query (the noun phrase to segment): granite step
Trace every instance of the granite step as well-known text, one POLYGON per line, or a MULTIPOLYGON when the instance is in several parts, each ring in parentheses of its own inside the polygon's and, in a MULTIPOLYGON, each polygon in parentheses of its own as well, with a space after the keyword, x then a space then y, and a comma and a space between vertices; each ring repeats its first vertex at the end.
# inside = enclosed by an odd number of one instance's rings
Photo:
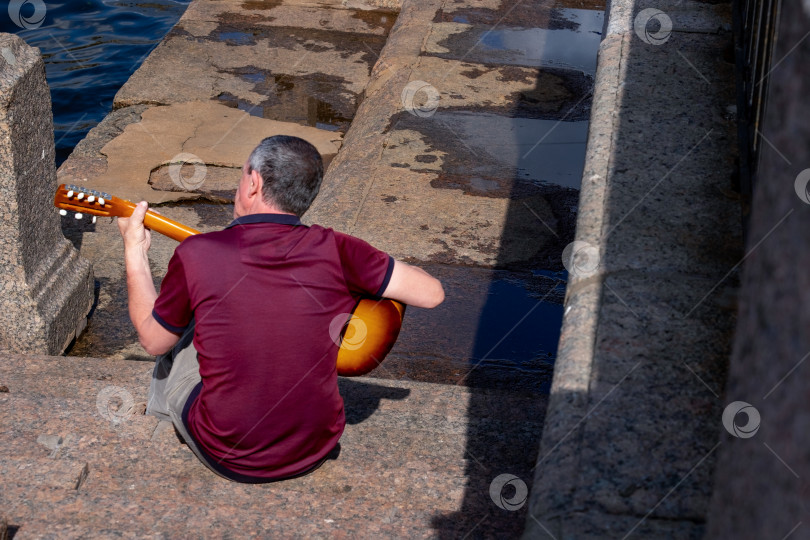
POLYGON ((88 392, 92 393, 105 385, 117 385, 132 391, 136 391, 148 383, 153 363, 108 359, 11 355, 1 355, 0 360, 0 384, 8 388, 6 396, 28 395, 46 395, 50 397, 75 397, 83 400, 88 392))
POLYGON ((348 420, 339 456, 306 477, 260 486, 235 484, 211 474, 177 438, 171 425, 135 411, 114 421, 96 407, 99 389, 112 380, 138 400, 144 396, 148 379, 144 363, 80 358, 8 356, 0 366, 0 381, 10 389, 0 394, 0 445, 5 451, 0 457, 0 514, 18 534, 14 538, 67 537, 188 537, 196 534, 244 536, 254 533, 287 536, 341 536, 444 537, 487 534, 498 531, 520 532, 524 515, 499 509, 490 499, 489 486, 495 476, 507 472, 528 480, 541 427, 544 401, 530 396, 458 386, 364 378, 340 379, 348 420), (110 378, 98 381, 98 372, 110 378))
MULTIPOLYGON (((16 455, 13 451, 3 448, 6 454, 0 462, 0 476, 5 482, 10 480, 20 485, 38 485, 47 490, 72 492, 79 489, 87 477, 88 471, 88 466, 86 461, 70 459, 54 459, 50 457, 29 457, 16 455)), ((13 503, 10 507, 4 505, 4 510, 13 515, 13 503)))
MULTIPOLYGON (((276 496, 256 501, 248 508, 226 503, 211 507, 204 502, 190 500, 167 503, 160 496, 140 495, 105 497, 104 505, 78 496, 66 496, 56 501, 49 510, 69 509, 52 518, 46 511, 20 525, 12 524, 18 531, 14 538, 19 540, 35 538, 188 538, 196 537, 219 538, 275 537, 290 538, 418 538, 449 537, 455 533, 451 527, 416 527, 402 521, 403 516, 411 517, 415 514, 412 509, 405 507, 393 507, 385 502, 346 500, 337 495, 329 501, 329 510, 306 508, 307 501, 293 500, 285 496, 276 496), (303 513, 308 519, 300 519, 303 513)), ((429 524, 437 512, 426 510, 419 512, 420 521, 429 524)))
MULTIPOLYGON (((103 537, 109 534, 143 537, 149 534, 162 534, 166 537, 189 537, 205 530, 207 535, 221 536, 224 531, 239 537, 257 533, 290 536, 318 537, 343 533, 353 537, 432 537, 453 535, 452 530, 470 530, 480 521, 488 525, 477 532, 488 534, 502 528, 518 530, 515 516, 507 524, 484 490, 481 503, 474 514, 461 503, 465 491, 464 464, 451 468, 425 460, 401 464, 396 471, 389 464, 369 462, 365 467, 339 470, 339 461, 325 464, 315 476, 264 486, 235 485, 207 474, 195 474, 195 468, 203 472, 189 452, 187 462, 190 466, 158 482, 153 471, 148 482, 134 475, 122 484, 85 481, 77 492, 65 486, 42 488, 32 497, 24 497, 25 515, 11 514, 9 522, 21 528, 19 538, 56 537, 103 537), (465 519, 452 518, 466 511, 465 519)), ((110 469, 92 470, 99 479, 110 469)))
MULTIPOLYGON (((25 498, 28 510, 36 508, 36 514, 52 516, 50 525, 69 524, 83 527, 91 535, 110 527, 116 530, 134 530, 142 534, 150 531, 152 524, 169 516, 184 516, 200 520, 211 514, 228 517, 226 522, 233 532, 248 532, 252 522, 258 526, 268 515, 292 532, 296 527, 305 530, 312 525, 322 525, 325 518, 339 523, 364 519, 363 513, 392 509, 401 515, 404 522, 426 527, 433 515, 451 513, 458 510, 464 484, 464 464, 453 467, 435 460, 421 460, 404 464, 396 471, 386 464, 370 460, 361 468, 359 463, 340 463, 344 458, 326 464, 313 476, 265 486, 248 486, 236 485, 209 474, 186 449, 179 460, 168 457, 174 474, 166 474, 155 465, 167 460, 157 455, 131 462, 91 467, 86 479, 78 490, 71 490, 66 482, 51 489, 53 482, 44 485, 31 496, 25 498), (298 508, 319 508, 322 519, 315 519, 313 514, 292 519, 298 508), (403 485, 407 485, 409 497, 403 497, 403 485), (149 508, 159 510, 156 516, 149 508)), ((19 505, 11 504, 10 522, 27 526, 32 512, 21 515, 19 505)), ((193 529, 185 531, 162 531, 170 537, 192 535, 193 529)), ((60 470, 69 466, 56 459, 59 466, 51 464, 51 469, 60 470)), ((366 523, 373 526, 378 517, 365 516, 366 523)))

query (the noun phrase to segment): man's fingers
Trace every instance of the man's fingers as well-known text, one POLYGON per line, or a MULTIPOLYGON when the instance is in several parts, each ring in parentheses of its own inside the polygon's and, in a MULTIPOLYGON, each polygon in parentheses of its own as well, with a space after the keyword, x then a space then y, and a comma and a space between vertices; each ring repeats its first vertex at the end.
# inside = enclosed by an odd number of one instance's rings
POLYGON ((140 201, 136 206, 132 214, 131 219, 134 219, 136 223, 143 223, 144 216, 148 209, 148 205, 146 201, 140 201))
POLYGON ((144 229, 143 224, 143 220, 148 208, 146 201, 141 201, 134 208, 131 216, 127 218, 121 217, 118 218, 118 226, 121 233, 125 238, 132 235, 143 238, 144 229))

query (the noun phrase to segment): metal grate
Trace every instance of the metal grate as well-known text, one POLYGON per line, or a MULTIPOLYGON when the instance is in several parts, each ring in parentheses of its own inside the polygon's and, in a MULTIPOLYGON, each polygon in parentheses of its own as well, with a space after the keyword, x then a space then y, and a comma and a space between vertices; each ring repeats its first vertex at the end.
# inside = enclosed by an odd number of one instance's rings
POLYGON ((747 228, 752 193, 756 182, 761 146, 763 142, 761 131, 762 121, 766 112, 766 102, 768 79, 771 69, 772 55, 777 33, 777 23, 781 0, 734 0, 734 24, 737 83, 737 102, 738 136, 740 159, 740 186, 743 202, 743 218, 747 228))

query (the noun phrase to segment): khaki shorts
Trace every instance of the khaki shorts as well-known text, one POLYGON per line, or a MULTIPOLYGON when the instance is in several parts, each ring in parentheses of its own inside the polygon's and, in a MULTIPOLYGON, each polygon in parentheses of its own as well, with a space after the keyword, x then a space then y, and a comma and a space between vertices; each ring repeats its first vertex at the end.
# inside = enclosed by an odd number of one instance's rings
POLYGON ((154 416, 163 420, 171 421, 178 432, 198 459, 215 474, 224 477, 221 473, 212 468, 201 452, 193 438, 189 434, 182 420, 182 414, 189 396, 201 380, 198 361, 197 352, 193 344, 194 325, 193 321, 176 345, 168 352, 157 357, 149 390, 146 413, 154 416))

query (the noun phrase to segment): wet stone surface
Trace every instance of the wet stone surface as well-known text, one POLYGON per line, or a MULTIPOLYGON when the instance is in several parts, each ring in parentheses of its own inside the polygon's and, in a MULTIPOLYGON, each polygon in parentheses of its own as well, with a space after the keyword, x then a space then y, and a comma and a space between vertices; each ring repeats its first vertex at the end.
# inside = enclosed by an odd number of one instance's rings
POLYGON ((251 92, 259 94, 265 99, 250 99, 237 96, 230 92, 224 92, 216 96, 219 102, 230 107, 238 108, 252 115, 287 122, 292 122, 328 130, 346 132, 356 111, 358 95, 342 91, 346 80, 340 77, 332 77, 309 75, 299 77, 272 73, 253 66, 248 66, 223 73, 231 74, 254 85, 251 92))
POLYGON ((453 17, 454 22, 438 23, 434 25, 425 48, 425 52, 439 57, 489 63, 511 64, 515 65, 561 67, 594 74, 597 60, 592 52, 598 48, 603 24, 603 11, 565 8, 553 11, 556 16, 547 20, 544 26, 527 28, 522 24, 514 28, 500 27, 493 29, 491 25, 469 24, 464 17, 453 17))
POLYGON ((569 19, 564 12, 567 9, 577 9, 601 11, 606 7, 603 0, 544 0, 533 2, 527 2, 520 0, 452 0, 443 3, 433 19, 433 23, 450 22, 479 25, 529 28, 533 27, 555 29, 576 29, 578 23, 569 19))
MULTIPOLYGON (((587 120, 590 113, 590 100, 593 84, 593 77, 582 72, 555 68, 536 68, 507 65, 493 65, 422 56, 414 67, 412 79, 425 81, 435 87, 439 95, 439 111, 449 110, 467 110, 478 113, 488 113, 509 117, 575 121, 587 120)), ((423 105, 424 96, 418 93, 414 99, 416 105, 423 105)), ((399 119, 398 115, 392 117, 392 121, 399 119)))
POLYGON ((536 394, 548 392, 557 348, 547 346, 558 340, 565 287, 565 272, 525 272, 495 271, 437 264, 421 265, 443 282, 447 297, 445 303, 433 310, 407 310, 400 339, 385 361, 369 376, 381 378, 403 379, 509 390, 536 394))
POLYGON ((558 186, 578 190, 584 160, 588 123, 519 118, 469 112, 441 110, 427 120, 402 112, 392 118, 392 129, 386 141, 382 161, 392 166, 406 168, 417 171, 433 171, 453 176, 466 176, 479 179, 471 184, 468 192, 493 196, 511 196, 517 194, 510 188, 505 190, 504 181, 515 186, 514 191, 540 192, 543 186, 558 186), (409 159, 415 149, 419 152, 413 159, 409 159))
POLYGON ((396 13, 389 11, 382 11, 339 9, 307 8, 281 4, 274 6, 268 3, 265 7, 244 11, 220 11, 213 17, 196 18, 194 12, 184 19, 183 27, 191 26, 191 22, 215 21, 218 25, 209 36, 219 34, 219 39, 226 40, 232 38, 239 44, 255 44, 255 39, 278 30, 295 28, 299 36, 304 29, 344 33, 348 39, 357 40, 359 36, 384 36, 388 34, 396 19, 396 13), (232 32, 233 36, 224 35, 232 32))
POLYGON ((116 107, 142 103, 168 103, 198 99, 212 99, 260 117, 345 132, 355 113, 372 68, 396 19, 396 13, 389 11, 372 11, 289 5, 278 3, 232 3, 216 4, 196 2, 116 97, 116 107))
POLYGON ((280 48, 292 50, 301 50, 311 53, 335 51, 344 59, 352 58, 355 63, 363 63, 371 67, 385 42, 384 36, 365 35, 331 32, 327 30, 291 27, 271 27, 249 26, 254 22, 250 19, 229 18, 218 25, 212 32, 205 36, 196 36, 187 30, 181 21, 169 34, 166 39, 181 38, 192 38, 200 43, 211 42, 223 43, 232 47, 265 45, 271 48, 280 48))

